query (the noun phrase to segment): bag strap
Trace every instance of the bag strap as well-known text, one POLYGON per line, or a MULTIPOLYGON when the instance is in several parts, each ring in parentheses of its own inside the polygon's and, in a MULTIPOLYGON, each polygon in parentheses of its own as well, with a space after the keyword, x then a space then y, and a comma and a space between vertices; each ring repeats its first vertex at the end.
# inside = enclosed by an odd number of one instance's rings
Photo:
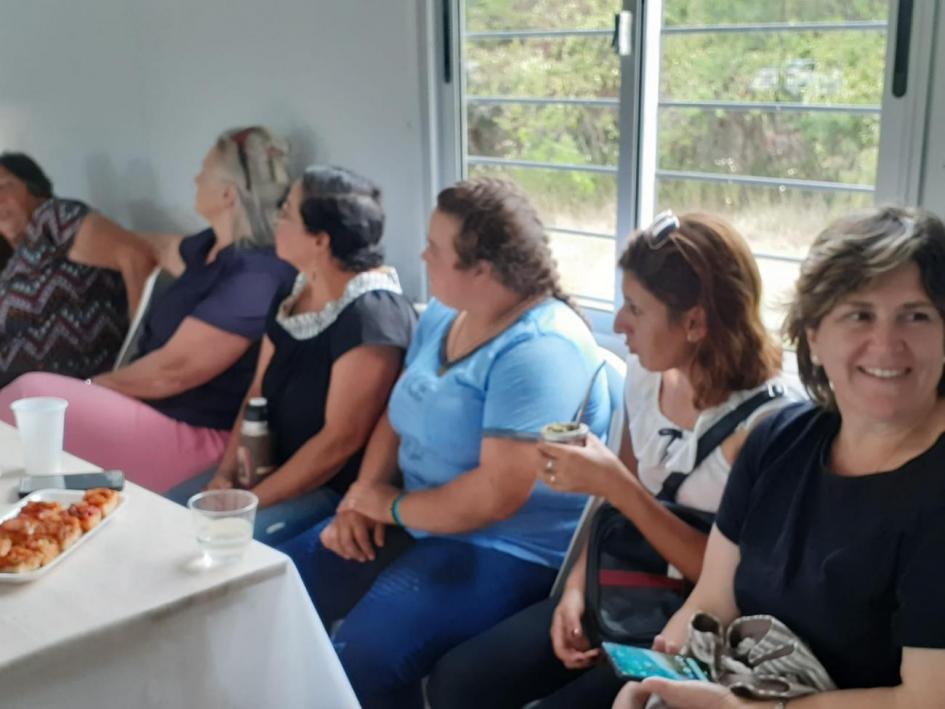
MULTIPOLYGON (((778 384, 771 384, 763 390, 756 393, 720 419, 701 435, 698 441, 696 455, 692 470, 698 468, 708 455, 733 433, 737 427, 763 405, 784 395, 784 388, 778 384)), ((656 498, 665 502, 675 502, 678 491, 690 473, 676 471, 669 474, 656 498)))

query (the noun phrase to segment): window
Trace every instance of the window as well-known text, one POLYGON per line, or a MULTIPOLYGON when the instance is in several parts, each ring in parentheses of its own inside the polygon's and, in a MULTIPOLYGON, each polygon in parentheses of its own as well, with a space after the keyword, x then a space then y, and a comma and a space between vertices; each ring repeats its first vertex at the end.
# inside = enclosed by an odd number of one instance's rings
POLYGON ((926 86, 921 71, 907 74, 907 95, 892 97, 889 76, 906 71, 903 56, 914 67, 927 67, 933 10, 907 0, 666 0, 452 0, 452 26, 457 66, 455 130, 445 136, 459 148, 453 177, 493 173, 513 178, 529 192, 544 217, 566 286, 588 308, 600 311, 603 330, 618 294, 614 264, 620 239, 662 209, 713 211, 727 217, 747 237, 758 260, 766 287, 766 321, 774 328, 780 323, 780 308, 812 237, 834 216, 878 201, 918 201, 914 178, 920 171, 926 86), (920 41, 909 42, 913 26, 920 41))
POLYGON ((862 2, 694 2, 690 0, 664 0, 659 37, 659 61, 657 83, 655 120, 644 124, 644 140, 657 144, 655 165, 641 179, 654 190, 641 201, 642 214, 667 208, 697 208, 725 216, 749 239, 765 283, 766 321, 777 328, 801 259, 815 234, 835 216, 873 203, 879 150, 881 107, 887 36, 888 0, 869 0, 862 2))
POLYGON ((462 122, 462 166, 464 175, 501 175, 515 180, 530 194, 543 217, 568 290, 586 304, 607 307, 614 301, 614 265, 616 252, 619 139, 620 58, 611 50, 613 0, 580 3, 545 0, 523 2, 464 0, 461 10, 462 122))

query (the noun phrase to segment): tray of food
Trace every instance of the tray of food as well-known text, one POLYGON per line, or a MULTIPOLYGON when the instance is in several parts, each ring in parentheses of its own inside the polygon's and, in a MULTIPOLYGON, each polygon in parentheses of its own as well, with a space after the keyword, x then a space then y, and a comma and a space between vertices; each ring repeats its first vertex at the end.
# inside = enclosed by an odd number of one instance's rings
POLYGON ((86 491, 50 489, 35 492, 26 497, 14 508, 0 519, 0 583, 22 583, 32 581, 45 575, 101 530, 112 518, 115 512, 124 502, 124 498, 114 490, 98 488, 86 491))

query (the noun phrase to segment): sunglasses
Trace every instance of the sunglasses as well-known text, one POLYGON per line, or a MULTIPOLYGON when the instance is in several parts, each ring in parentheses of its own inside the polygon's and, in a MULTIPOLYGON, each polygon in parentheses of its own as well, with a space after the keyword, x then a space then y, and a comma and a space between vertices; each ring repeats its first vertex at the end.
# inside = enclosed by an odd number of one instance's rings
POLYGON ((238 159, 245 178, 247 191, 252 191, 252 185, 245 144, 249 136, 255 132, 256 128, 247 128, 232 135, 230 138, 237 148, 238 159))
POLYGON ((641 232, 648 246, 653 250, 658 250, 668 242, 670 237, 673 232, 679 229, 680 225, 680 219, 670 210, 666 210, 657 215, 652 224, 641 232))

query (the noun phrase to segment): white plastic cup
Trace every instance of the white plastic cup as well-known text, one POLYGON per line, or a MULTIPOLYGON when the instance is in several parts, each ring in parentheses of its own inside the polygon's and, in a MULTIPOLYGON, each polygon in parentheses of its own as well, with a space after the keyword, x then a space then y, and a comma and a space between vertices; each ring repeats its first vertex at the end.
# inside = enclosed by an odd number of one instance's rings
POLYGON ((9 406, 14 414, 22 446, 25 471, 27 475, 58 475, 61 469, 64 431, 64 416, 68 403, 65 399, 54 397, 30 397, 15 401, 9 406))
POLYGON ((241 558, 252 541, 255 516, 259 500, 254 493, 239 489, 214 489, 195 494, 187 502, 192 513, 197 543, 202 552, 204 562, 209 565, 215 565, 235 562, 241 558))

